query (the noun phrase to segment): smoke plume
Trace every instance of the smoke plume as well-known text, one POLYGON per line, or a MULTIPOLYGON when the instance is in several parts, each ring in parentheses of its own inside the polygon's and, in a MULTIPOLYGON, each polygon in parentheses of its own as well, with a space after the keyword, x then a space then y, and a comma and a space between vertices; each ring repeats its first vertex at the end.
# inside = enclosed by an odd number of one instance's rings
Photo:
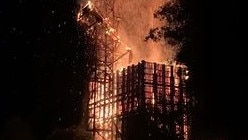
MULTIPOLYGON (((120 55, 125 53, 127 47, 131 49, 132 55, 132 59, 131 63, 136 64, 142 60, 145 60, 151 62, 164 63, 169 61, 173 61, 176 57, 179 49, 176 47, 171 47, 167 42, 162 39, 158 43, 151 40, 145 41, 146 36, 149 34, 150 29, 156 27, 160 27, 166 24, 165 21, 160 21, 159 19, 155 19, 153 15, 156 10, 166 2, 163 0, 152 0, 154 1, 146 0, 113 0, 114 4, 114 8, 113 11, 115 16, 119 17, 119 23, 117 29, 119 37, 120 35, 121 44, 118 52, 120 55)), ((103 3, 107 1, 97 0, 91 0, 91 1, 100 13, 104 18, 108 18, 104 11, 108 8, 106 4, 103 3)), ((118 61, 119 65, 118 67, 126 67, 129 62, 127 55, 118 61)), ((87 0, 79 0, 81 5, 87 4, 87 0)))
POLYGON ((148 0, 131 0, 127 1, 119 0, 115 0, 115 14, 120 16, 121 20, 120 20, 118 28, 118 32, 122 41, 124 42, 132 49, 133 57, 132 63, 135 64, 141 60, 144 60, 152 62, 164 62, 168 60, 174 60, 177 54, 178 50, 168 44, 163 40, 156 42, 151 41, 145 42, 145 36, 147 36, 151 28, 160 26, 166 24, 164 21, 160 21, 153 17, 153 13, 163 4, 164 0, 153 0, 152 2, 148 0))

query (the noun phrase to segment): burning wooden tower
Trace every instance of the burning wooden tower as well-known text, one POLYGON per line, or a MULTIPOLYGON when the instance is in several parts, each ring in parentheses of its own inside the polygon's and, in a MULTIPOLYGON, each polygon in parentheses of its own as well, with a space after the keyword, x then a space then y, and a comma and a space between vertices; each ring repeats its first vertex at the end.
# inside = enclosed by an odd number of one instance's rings
POLYGON ((133 65, 128 67, 128 68, 117 74, 117 93, 120 97, 121 100, 119 102, 121 113, 121 121, 122 125, 121 127, 122 137, 121 139, 125 140, 144 139, 148 140, 155 139, 159 140, 166 139, 180 139, 182 140, 189 139, 190 122, 189 107, 190 98, 185 89, 185 80, 188 78, 187 73, 187 68, 183 65, 169 65, 153 63, 143 61, 137 65, 133 65))
POLYGON ((91 47, 95 47, 96 60, 94 66, 94 71, 89 85, 88 108, 88 129, 95 140, 134 140, 138 139, 149 140, 154 139, 161 140, 167 139, 188 140, 190 136, 190 111, 189 109, 191 100, 190 96, 186 91, 186 81, 188 77, 188 71, 186 65, 176 64, 162 64, 143 61, 137 64, 129 66, 121 70, 117 70, 118 61, 131 54, 131 49, 124 44, 120 39, 116 30, 118 23, 118 19, 113 13, 113 0, 97 1, 95 5, 105 5, 106 8, 102 8, 100 12, 90 1, 80 9, 78 17, 79 26, 83 26, 87 34, 91 36, 94 40, 96 45, 91 47), (125 48, 126 50, 119 53, 120 48, 125 48))

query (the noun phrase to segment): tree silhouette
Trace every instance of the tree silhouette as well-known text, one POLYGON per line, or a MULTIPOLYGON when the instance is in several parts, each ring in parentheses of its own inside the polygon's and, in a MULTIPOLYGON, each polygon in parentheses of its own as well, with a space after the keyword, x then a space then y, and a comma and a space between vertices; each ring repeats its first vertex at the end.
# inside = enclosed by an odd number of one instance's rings
POLYGON ((188 26, 190 23, 191 16, 190 18, 191 11, 190 6, 190 0, 172 0, 168 2, 167 2, 157 10, 156 10, 154 14, 154 18, 156 18, 160 20, 165 21, 165 25, 163 26, 154 28, 150 30, 149 34, 146 38, 146 40, 151 39, 155 41, 158 41, 163 38, 170 44, 174 46, 176 45, 180 45, 181 46, 186 44, 188 40, 186 39, 189 37, 188 26))
MULTIPOLYGON (((187 91, 191 96, 195 96, 197 100, 201 93, 202 82, 203 74, 201 73, 203 68, 203 38, 202 32, 203 27, 201 5, 200 1, 194 0, 170 0, 160 7, 154 13, 154 18, 164 21, 164 26, 156 27, 151 29, 145 40, 159 41, 163 38, 172 47, 176 47, 180 49, 176 59, 177 60, 185 64, 188 66, 189 72, 190 77, 187 83, 187 91)), ((195 125, 193 121, 192 126, 192 131, 195 131, 195 125)), ((191 108, 193 112, 193 118, 196 108, 191 108)))

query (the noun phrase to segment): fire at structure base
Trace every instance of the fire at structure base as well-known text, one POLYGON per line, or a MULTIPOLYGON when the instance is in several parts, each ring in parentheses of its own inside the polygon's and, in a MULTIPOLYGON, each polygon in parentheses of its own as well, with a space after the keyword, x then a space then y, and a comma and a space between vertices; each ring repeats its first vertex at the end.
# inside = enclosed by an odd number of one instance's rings
POLYGON ((112 87, 111 92, 104 92, 105 87, 101 82, 91 83, 91 88, 89 107, 89 112, 90 116, 89 121, 89 127, 92 132, 94 139, 99 140, 132 140, 141 139, 146 140, 155 139, 159 140, 166 139, 174 139, 185 140, 189 139, 190 123, 189 105, 190 99, 185 90, 185 81, 187 78, 187 68, 182 65, 170 65, 151 63, 143 61, 137 65, 132 65, 121 71, 117 71, 112 75, 114 80, 109 87, 112 87))

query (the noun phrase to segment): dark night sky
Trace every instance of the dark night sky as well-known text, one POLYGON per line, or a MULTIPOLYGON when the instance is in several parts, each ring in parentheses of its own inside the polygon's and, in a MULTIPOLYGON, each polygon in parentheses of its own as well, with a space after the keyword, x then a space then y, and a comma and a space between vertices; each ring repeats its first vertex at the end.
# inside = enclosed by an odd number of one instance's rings
MULTIPOLYGON (((18 0, 20 1, 0 2, 0 47, 1 61, 1 93, 0 98, 1 120, 0 135, 6 135, 8 129, 12 128, 11 123, 20 125, 20 128, 29 128, 30 136, 42 138, 49 134, 54 127, 59 126, 69 126, 78 120, 67 116, 71 113, 69 108, 74 108, 74 104, 62 105, 70 101, 76 101, 68 96, 66 86, 71 87, 66 82, 72 80, 70 70, 67 66, 62 64, 56 67, 57 62, 66 57, 72 57, 73 53, 67 47, 75 44, 71 42, 76 35, 75 26, 71 21, 71 11, 74 6, 66 7, 74 2, 42 1, 38 1, 34 2, 25 0, 18 0), (65 116, 65 124, 57 122, 62 111, 65 116), (58 96, 57 92, 63 94, 58 96), (64 76, 67 78, 60 78, 64 76)), ((194 27, 194 31, 196 35, 194 40, 196 45, 189 49, 184 50, 186 58, 192 71, 193 85, 196 97, 198 101, 194 116, 193 134, 200 138, 222 137, 229 136, 239 140, 238 136, 248 137, 248 121, 246 81, 247 76, 245 66, 246 32, 244 28, 245 10, 240 3, 233 1, 229 2, 225 1, 217 3, 212 0, 204 3, 196 2, 198 7, 194 27)))
POLYGON ((200 110, 197 114, 200 123, 197 127, 201 135, 225 136, 229 136, 233 139, 238 139, 242 135, 247 138, 247 129, 246 127, 248 123, 247 117, 247 93, 246 89, 247 83, 245 80, 247 78, 245 65, 246 65, 245 43, 246 41, 243 34, 245 33, 245 23, 243 20, 245 13, 242 4, 235 1, 224 1, 217 3, 213 1, 207 1, 203 7, 203 22, 202 26, 203 36, 203 52, 200 52, 199 63, 201 63, 199 68, 198 75, 205 75, 199 81, 203 86, 198 90, 201 90, 199 97, 199 106, 200 110))

